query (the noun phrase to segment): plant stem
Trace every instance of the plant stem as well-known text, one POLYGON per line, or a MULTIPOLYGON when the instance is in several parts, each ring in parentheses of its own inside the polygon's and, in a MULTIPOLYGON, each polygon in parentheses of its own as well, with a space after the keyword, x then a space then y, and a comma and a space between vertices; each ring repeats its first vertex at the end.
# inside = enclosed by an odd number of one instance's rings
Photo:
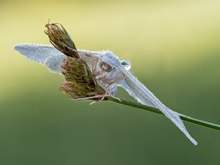
MULTIPOLYGON (((107 97, 107 100, 110 101, 120 104, 125 105, 132 107, 133 107, 145 110, 159 114, 163 115, 163 114, 159 109, 152 107, 140 104, 141 103, 136 103, 125 100, 120 99, 112 97, 107 97)), ((218 130, 220 130, 220 125, 205 121, 194 118, 191 117, 183 114, 179 114, 181 119, 190 123, 191 123, 199 125, 210 128, 218 130)))

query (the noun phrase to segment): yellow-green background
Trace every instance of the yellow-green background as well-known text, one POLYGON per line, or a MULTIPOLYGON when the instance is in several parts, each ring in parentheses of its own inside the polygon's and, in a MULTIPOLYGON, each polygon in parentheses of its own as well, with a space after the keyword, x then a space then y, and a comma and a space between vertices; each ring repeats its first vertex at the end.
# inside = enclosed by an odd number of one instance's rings
MULTIPOLYGON (((197 147, 193 146, 175 126, 167 119, 161 116, 137 109, 110 103, 100 102, 90 106, 88 101, 72 101, 66 98, 58 89, 63 77, 49 72, 45 67, 27 60, 12 48, 15 43, 25 42, 49 44, 48 39, 44 32, 44 25, 49 21, 62 23, 72 36, 78 48, 92 50, 110 49, 123 59, 129 59, 132 63, 132 72, 169 107, 181 113, 220 124, 220 73, 220 0, 170 0, 104 1, 98 0, 94 1, 84 0, 80 1, 62 0, 49 1, 39 0, 34 1, 22 0, 0 0, 0 165, 118 165, 175 164, 182 165, 189 164, 218 165, 220 161, 220 132, 191 124, 186 123, 187 128, 195 139, 200 143, 197 147)), ((121 96, 130 99, 122 91, 121 96)))

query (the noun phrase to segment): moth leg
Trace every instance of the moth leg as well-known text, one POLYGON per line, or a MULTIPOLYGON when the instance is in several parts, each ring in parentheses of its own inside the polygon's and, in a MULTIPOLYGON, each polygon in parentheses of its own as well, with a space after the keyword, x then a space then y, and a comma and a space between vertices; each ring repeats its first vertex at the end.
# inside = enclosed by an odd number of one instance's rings
MULTIPOLYGON (((115 97, 111 95, 106 95, 105 97, 108 97, 109 96, 119 101, 120 103, 121 101, 121 99, 117 97, 115 97)), ((104 98, 104 96, 101 100, 91 102, 90 105, 91 105, 103 100, 104 98)))
POLYGON ((97 102, 102 101, 105 97, 112 96, 106 92, 106 93, 102 95, 99 95, 88 97, 83 98, 71 99, 76 101, 85 100, 100 99, 96 101, 96 100, 90 103, 90 105, 91 105, 97 102))
MULTIPOLYGON (((82 62, 83 67, 84 71, 86 74, 87 77, 88 75, 87 66, 82 62)), ((82 61, 81 58, 80 60, 82 61)))
MULTIPOLYGON (((84 55, 88 56, 82 60, 86 62, 91 62, 92 67, 91 70, 91 74, 92 72, 94 82, 96 83, 97 82, 94 80, 98 78, 95 76, 100 75, 98 76, 103 77, 104 72, 105 73, 104 69, 103 71, 97 71, 97 67, 99 60, 99 58, 87 53, 87 54, 84 55)), ((84 68, 86 68, 85 66, 84 68)))
MULTIPOLYGON (((106 92, 104 95, 97 95, 98 99, 100 96, 101 99, 96 101, 96 100, 90 103, 90 105, 94 104, 100 101, 103 101, 104 98, 110 96, 112 96, 106 92)), ((92 97, 95 98, 97 96, 92 97)))
POLYGON ((88 57, 83 59, 83 60, 87 62, 92 62, 92 71, 90 71, 94 74, 95 74, 96 68, 99 61, 98 57, 94 56, 90 54, 87 53, 84 55, 88 57))
POLYGON ((125 77, 124 73, 123 75, 122 73, 122 77, 119 77, 119 76, 111 79, 108 81, 107 88, 113 84, 124 79, 125 77))
POLYGON ((71 99, 75 101, 86 100, 99 99, 99 98, 101 99, 97 101, 102 101, 105 97, 112 96, 106 92, 107 93, 103 94, 92 96, 80 98, 73 98, 71 99))

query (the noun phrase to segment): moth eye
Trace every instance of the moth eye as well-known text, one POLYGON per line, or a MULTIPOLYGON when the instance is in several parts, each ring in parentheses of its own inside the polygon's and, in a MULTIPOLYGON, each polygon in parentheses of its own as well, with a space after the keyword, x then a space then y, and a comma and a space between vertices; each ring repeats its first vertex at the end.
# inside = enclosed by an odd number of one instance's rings
POLYGON ((126 60, 122 60, 121 63, 121 64, 126 70, 130 70, 131 66, 131 65, 130 61, 126 60))
POLYGON ((100 65, 100 66, 104 71, 109 72, 112 70, 112 67, 108 64, 104 62, 103 61, 100 65))

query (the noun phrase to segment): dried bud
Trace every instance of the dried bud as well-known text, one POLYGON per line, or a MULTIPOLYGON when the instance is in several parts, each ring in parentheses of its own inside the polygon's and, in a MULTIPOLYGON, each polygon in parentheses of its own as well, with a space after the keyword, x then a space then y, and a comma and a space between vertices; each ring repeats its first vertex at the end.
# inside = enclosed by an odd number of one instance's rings
POLYGON ((94 77, 85 60, 81 59, 78 53, 74 43, 71 38, 67 32, 61 24, 53 23, 49 24, 49 23, 44 26, 48 29, 44 31, 48 36, 52 45, 67 56, 63 61, 61 64, 61 66, 63 69, 62 73, 65 77, 65 81, 61 84, 60 89, 61 91, 72 99, 81 99, 98 100, 102 100, 106 95, 107 97, 106 91, 100 86, 98 84, 94 78, 94 77))
POLYGON ((62 72, 65 77, 65 81, 61 84, 60 89, 62 92, 72 99, 82 99, 99 100, 105 97, 106 95, 106 91, 96 83, 89 69, 81 59, 77 59, 69 57, 66 57, 60 66, 63 68, 63 72, 62 72))
POLYGON ((46 29, 45 32, 48 36, 52 45, 60 51, 67 55, 68 56, 76 58, 79 58, 76 47, 70 36, 62 25, 57 23, 53 23, 49 24, 49 23, 44 26, 48 29, 46 29))

